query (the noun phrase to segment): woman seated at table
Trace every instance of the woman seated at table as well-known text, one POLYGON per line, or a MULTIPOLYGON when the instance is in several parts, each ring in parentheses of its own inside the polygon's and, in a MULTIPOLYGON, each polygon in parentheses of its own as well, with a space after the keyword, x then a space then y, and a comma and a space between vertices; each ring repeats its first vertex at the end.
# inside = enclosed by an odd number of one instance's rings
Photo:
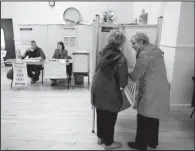
MULTIPOLYGON (((68 52, 65 48, 64 43, 60 41, 60 42, 57 43, 57 49, 56 49, 52 58, 53 59, 70 59, 68 55, 68 52)), ((57 84, 57 79, 51 79, 51 86, 56 86, 57 84)))

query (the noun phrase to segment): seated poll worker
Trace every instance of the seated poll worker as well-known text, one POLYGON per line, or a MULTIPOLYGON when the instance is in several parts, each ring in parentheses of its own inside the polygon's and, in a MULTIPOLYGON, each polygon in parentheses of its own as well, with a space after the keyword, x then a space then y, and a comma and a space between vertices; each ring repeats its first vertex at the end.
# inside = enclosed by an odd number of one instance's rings
MULTIPOLYGON (((27 49, 24 55, 25 56, 21 56, 21 59, 23 59, 27 57, 28 56, 30 58, 43 60, 46 59, 45 55, 41 48, 39 48, 34 40, 32 40, 31 43, 31 49, 27 49)), ((42 67, 42 65, 27 65, 27 68, 28 76, 33 80, 30 82, 34 83, 39 80, 40 72, 40 71, 42 67)))
MULTIPOLYGON (((65 48, 64 43, 60 41, 60 42, 57 43, 57 49, 56 49, 52 58, 55 59, 70 59, 72 58, 68 56, 68 52, 65 48)), ((51 86, 56 86, 57 84, 57 79, 51 79, 51 86)), ((67 69, 69 69, 69 65, 68 64, 67 69)), ((72 65, 71 63, 70 67, 72 65)))
MULTIPOLYGON (((28 55, 29 59, 30 59, 30 58, 43 60, 46 59, 45 55, 41 48, 39 48, 34 40, 32 40, 31 43, 31 48, 27 49, 23 56, 20 53, 18 57, 22 59, 26 58, 28 55)), ((39 80, 40 71, 42 67, 42 65, 27 65, 27 69, 28 75, 31 79, 31 83, 34 83, 39 80)), ((11 69, 7 74, 7 78, 9 79, 13 79, 13 69, 11 69)))
POLYGON ((155 148, 159 145, 158 139, 159 141, 159 120, 166 121, 168 120, 170 108, 170 93, 169 86, 166 74, 166 70, 164 61, 163 52, 156 45, 150 44, 149 39, 147 35, 143 33, 137 33, 131 38, 132 47, 136 52, 136 63, 134 71, 130 74, 130 78, 134 81, 139 81, 139 86, 138 99, 135 106, 137 109, 138 114, 137 115, 137 128, 136 137, 134 142, 128 142, 128 146, 134 149, 143 150, 147 150, 147 147, 155 148))

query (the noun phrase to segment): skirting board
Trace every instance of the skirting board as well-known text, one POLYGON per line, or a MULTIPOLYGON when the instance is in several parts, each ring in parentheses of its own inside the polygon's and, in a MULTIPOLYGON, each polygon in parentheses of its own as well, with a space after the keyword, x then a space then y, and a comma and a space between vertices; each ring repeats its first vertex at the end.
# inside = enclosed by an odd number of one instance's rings
POLYGON ((160 47, 164 47, 173 48, 194 48, 194 45, 193 44, 189 45, 169 45, 161 44, 160 47))
POLYGON ((190 107, 192 105, 190 104, 170 104, 171 107, 190 107))

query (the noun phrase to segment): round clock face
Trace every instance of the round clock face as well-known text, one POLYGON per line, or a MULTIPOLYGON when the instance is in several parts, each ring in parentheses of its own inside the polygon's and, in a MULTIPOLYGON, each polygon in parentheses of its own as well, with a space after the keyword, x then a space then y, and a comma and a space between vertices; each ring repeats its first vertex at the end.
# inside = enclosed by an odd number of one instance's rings
POLYGON ((52 7, 56 6, 55 5, 55 1, 53 0, 51 1, 49 1, 49 5, 52 7))
POLYGON ((63 17, 66 23, 71 24, 71 23, 74 24, 79 23, 81 20, 81 16, 79 12, 76 8, 71 7, 67 9, 66 9, 63 15, 63 17))

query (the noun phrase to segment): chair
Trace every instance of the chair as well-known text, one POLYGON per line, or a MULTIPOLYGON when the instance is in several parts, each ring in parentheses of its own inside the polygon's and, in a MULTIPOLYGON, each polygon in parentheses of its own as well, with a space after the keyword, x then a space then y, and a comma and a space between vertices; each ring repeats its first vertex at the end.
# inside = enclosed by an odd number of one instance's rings
MULTIPOLYGON (((72 80, 72 63, 68 63, 70 64, 66 65, 66 71, 67 75, 68 79, 67 77, 68 81, 68 91, 69 89, 70 84, 72 86, 71 82, 72 80)), ((72 59, 72 57, 68 56, 68 59, 72 59)))

